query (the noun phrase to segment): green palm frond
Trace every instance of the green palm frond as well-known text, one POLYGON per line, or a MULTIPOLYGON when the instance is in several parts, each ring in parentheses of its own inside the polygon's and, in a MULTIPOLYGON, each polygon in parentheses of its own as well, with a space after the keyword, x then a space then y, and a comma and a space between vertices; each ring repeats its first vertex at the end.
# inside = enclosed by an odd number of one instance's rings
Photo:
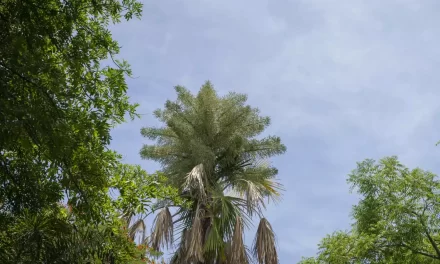
POLYGON ((222 236, 221 230, 219 230, 219 225, 215 223, 211 223, 211 224, 207 230, 207 235, 205 240, 204 249, 205 255, 211 256, 211 258, 214 258, 222 252, 224 248, 224 242, 222 236))
POLYGON ((212 213, 212 217, 217 219, 221 222, 224 227, 228 226, 230 227, 222 232, 229 231, 225 234, 227 238, 231 238, 233 230, 237 217, 241 217, 246 227, 250 227, 251 223, 250 215, 246 212, 247 202, 244 198, 231 195, 225 195, 221 193, 212 196, 212 200, 210 208, 210 212, 212 213))

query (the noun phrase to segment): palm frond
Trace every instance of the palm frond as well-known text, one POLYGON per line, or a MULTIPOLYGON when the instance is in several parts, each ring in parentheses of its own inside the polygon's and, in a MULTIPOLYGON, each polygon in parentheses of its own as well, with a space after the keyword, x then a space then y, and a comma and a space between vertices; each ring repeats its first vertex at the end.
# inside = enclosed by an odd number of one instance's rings
MULTIPOLYGON (((190 228, 192 224, 192 219, 194 212, 191 210, 184 208, 179 208, 177 212, 176 213, 177 218, 173 223, 175 230, 175 231, 178 235, 174 237, 175 241, 174 242, 180 241, 184 238, 183 233, 183 231, 190 229, 190 228)), ((197 209, 193 209, 194 211, 197 209)))
POLYGON ((187 229, 183 229, 181 233, 180 243, 178 248, 173 254, 173 255, 170 260, 170 264, 186 264, 186 258, 187 246, 189 239, 188 240, 189 234, 187 231, 187 229))
POLYGON ((260 221, 257 232, 254 242, 253 249, 253 253, 259 264, 278 264, 279 262, 276 247, 275 235, 271 226, 269 222, 263 217, 260 221))
POLYGON ((280 200, 281 196, 282 185, 273 178, 276 173, 276 169, 261 164, 256 167, 250 167, 246 169, 239 174, 234 176, 232 182, 232 190, 247 201, 247 208, 248 214, 252 216, 254 212, 261 216, 261 212, 265 207, 265 198, 276 203, 280 200))
POLYGON ((269 201, 271 201, 276 204, 278 204, 282 198, 281 191, 284 191, 284 186, 275 179, 267 179, 261 183, 264 189, 264 193, 265 197, 267 197, 269 201))
POLYGON ((230 261, 228 262, 233 263, 239 263, 246 264, 249 262, 248 257, 246 253, 246 250, 243 239, 244 232, 243 231, 243 225, 242 221, 240 217, 237 217, 236 220, 234 231, 231 243, 230 261))
POLYGON ((159 250, 162 247, 166 246, 167 249, 172 246, 173 240, 173 223, 172 216, 168 208, 169 207, 164 207, 158 214, 155 219, 154 224, 154 230, 152 236, 152 246, 155 250, 159 250))
POLYGON ((205 175, 204 168, 203 164, 200 164, 196 166, 187 174, 183 187, 185 189, 192 190, 196 190, 198 195, 199 199, 203 200, 206 198, 205 181, 205 175))
POLYGON ((129 238, 130 236, 131 240, 134 240, 137 232, 140 231, 142 231, 142 240, 140 241, 144 241, 145 237, 145 224, 143 220, 142 219, 138 219, 134 224, 129 227, 129 238))
POLYGON ((187 254, 186 256, 187 260, 198 262, 203 262, 204 258, 203 257, 203 232, 202 219, 205 213, 200 209, 199 205, 196 210, 195 215, 192 222, 192 225, 187 242, 187 254))
POLYGON ((206 236, 204 244, 204 250, 205 256, 209 257, 211 259, 215 259, 220 253, 223 250, 224 246, 224 241, 223 241, 221 232, 216 224, 214 219, 214 221, 210 225, 208 229, 207 228, 206 236))
POLYGON ((229 196, 221 194, 212 197, 211 209, 210 210, 213 215, 214 219, 214 223, 218 222, 219 228, 221 231, 225 240, 228 240, 232 238, 235 223, 237 217, 240 217, 242 221, 246 227, 250 227, 252 224, 250 217, 245 212, 247 204, 245 200, 239 197, 229 196))
POLYGON ((271 166, 271 161, 267 158, 262 158, 258 159, 255 159, 254 163, 253 161, 253 166, 256 167, 270 168, 271 166))
POLYGON ((246 185, 246 188, 243 194, 246 200, 248 213, 252 216, 253 212, 261 213, 262 209, 261 207, 265 208, 263 193, 261 186, 261 185, 258 184, 253 182, 244 180, 246 185))

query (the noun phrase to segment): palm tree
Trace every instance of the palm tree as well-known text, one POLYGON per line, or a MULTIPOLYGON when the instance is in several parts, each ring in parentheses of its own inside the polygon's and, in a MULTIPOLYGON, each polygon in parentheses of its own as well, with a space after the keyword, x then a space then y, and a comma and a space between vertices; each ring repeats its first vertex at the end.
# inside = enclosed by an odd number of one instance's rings
POLYGON ((171 260, 173 264, 188 263, 196 264, 207 263, 213 264, 226 263, 249 263, 252 253, 260 264, 278 264, 274 233, 271 226, 262 213, 266 200, 278 200, 282 186, 275 179, 278 170, 271 166, 267 158, 284 153, 286 149, 278 137, 272 136, 257 138, 270 123, 270 118, 259 116, 259 110, 246 105, 247 95, 230 93, 223 97, 218 96, 210 82, 206 82, 195 96, 182 86, 175 87, 178 97, 176 101, 167 101, 164 109, 155 110, 155 116, 166 125, 160 128, 149 127, 141 129, 142 135, 151 140, 156 140, 155 145, 144 145, 141 151, 142 158, 160 162, 170 183, 178 188, 181 196, 189 202, 186 206, 180 206, 172 216, 169 208, 172 204, 161 201, 163 209, 157 215, 152 236, 152 246, 157 249, 177 243, 177 248, 171 260), (244 245, 244 228, 250 227, 252 217, 259 217, 260 221, 252 250, 244 245), (172 237, 174 233, 178 234, 177 238, 172 237))

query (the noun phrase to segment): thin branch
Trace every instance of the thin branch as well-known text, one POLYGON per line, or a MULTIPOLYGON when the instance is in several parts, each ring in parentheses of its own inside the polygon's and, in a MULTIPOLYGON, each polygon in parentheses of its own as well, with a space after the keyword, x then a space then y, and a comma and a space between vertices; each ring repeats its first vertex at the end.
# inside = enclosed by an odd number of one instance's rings
POLYGON ((419 220, 424 229, 424 231, 430 243, 434 249, 438 257, 439 260, 440 258, 440 250, 434 240, 431 236, 429 232, 429 228, 426 225, 422 218, 423 215, 427 208, 427 204, 425 200, 425 204, 422 215, 421 215, 414 211, 411 211, 419 220))

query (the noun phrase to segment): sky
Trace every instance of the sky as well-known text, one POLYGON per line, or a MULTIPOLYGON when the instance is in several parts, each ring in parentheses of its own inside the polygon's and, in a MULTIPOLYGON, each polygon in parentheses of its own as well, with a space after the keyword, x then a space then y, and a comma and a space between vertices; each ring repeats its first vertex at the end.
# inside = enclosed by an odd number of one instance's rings
MULTIPOLYGON (((296 263, 304 256, 316 255, 318 242, 328 233, 351 228, 350 210, 359 198, 350 192, 346 180, 350 171, 356 168, 356 162, 369 158, 377 159, 395 154, 409 168, 419 167, 440 174, 440 146, 434 146, 440 139, 440 75, 438 71, 440 67, 440 0, 337 0, 280 0, 274 1, 252 0, 179 0, 157 1, 144 1, 143 17, 110 27, 113 35, 121 46, 120 58, 126 59, 131 64, 134 78, 127 79, 131 100, 140 104, 139 111, 141 118, 116 127, 112 132, 112 147, 122 154, 126 163, 139 164, 149 172, 160 169, 158 164, 140 159, 139 150, 148 141, 139 134, 142 127, 161 125, 151 116, 154 110, 163 106, 166 100, 176 98, 174 86, 182 85, 196 93, 206 80, 210 80, 220 95, 233 91, 247 94, 249 104, 260 109, 262 114, 271 117, 272 123, 265 134, 279 135, 287 148, 286 154, 271 159, 279 171, 278 177, 286 189, 281 204, 270 205, 266 214, 277 235, 280 260, 282 264, 296 263)), ((252 241, 256 228, 246 233, 246 241, 252 241)))

